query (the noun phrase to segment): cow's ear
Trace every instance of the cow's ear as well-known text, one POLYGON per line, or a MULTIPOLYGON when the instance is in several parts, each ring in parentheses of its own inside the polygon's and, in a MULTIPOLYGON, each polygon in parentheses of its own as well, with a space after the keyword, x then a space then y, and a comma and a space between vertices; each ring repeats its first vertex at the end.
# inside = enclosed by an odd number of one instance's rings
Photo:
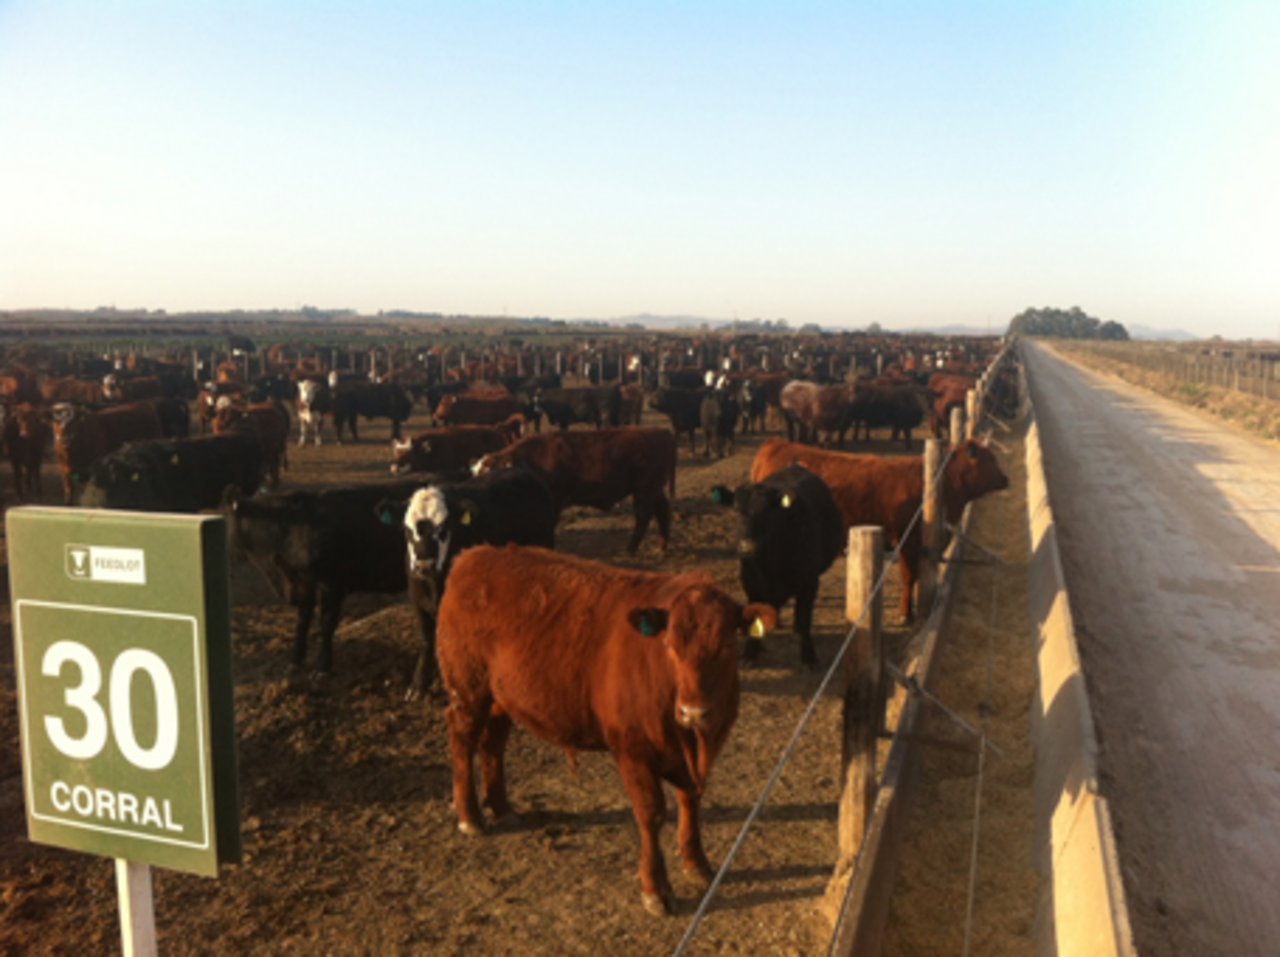
POLYGON ((469 527, 476 521, 479 516, 480 512, 479 506, 473 501, 469 500, 462 500, 459 504, 458 512, 459 518, 458 517, 459 524, 465 527, 469 527))
POLYGON ((745 633, 754 638, 763 638, 766 633, 776 627, 777 621, 777 611, 773 606, 762 603, 752 603, 743 608, 740 623, 740 627, 745 633))
POLYGON ((383 525, 395 525, 397 512, 402 514, 407 506, 407 502, 399 502, 388 499, 382 499, 374 506, 374 513, 383 525))
POLYGON ((664 608, 640 608, 631 610, 628 614, 628 621, 635 630, 644 637, 653 637, 658 635, 667 627, 668 613, 664 608))

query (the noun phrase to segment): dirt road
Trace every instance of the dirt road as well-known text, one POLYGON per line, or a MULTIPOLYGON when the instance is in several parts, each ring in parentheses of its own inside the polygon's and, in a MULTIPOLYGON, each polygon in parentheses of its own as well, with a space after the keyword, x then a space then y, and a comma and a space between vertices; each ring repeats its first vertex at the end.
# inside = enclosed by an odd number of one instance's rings
POLYGON ((1113 806, 1120 856, 1138 951, 1145 955, 1276 954, 1280 934, 1280 695, 1280 451, 1173 403, 1069 363, 1046 349, 1032 344, 1026 350, 1063 560, 1101 747, 1101 787, 1113 806))

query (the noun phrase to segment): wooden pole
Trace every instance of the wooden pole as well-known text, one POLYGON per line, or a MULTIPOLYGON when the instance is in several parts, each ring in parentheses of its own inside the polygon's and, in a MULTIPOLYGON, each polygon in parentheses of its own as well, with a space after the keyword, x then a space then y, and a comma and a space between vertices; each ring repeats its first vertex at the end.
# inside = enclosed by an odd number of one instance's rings
POLYGON ((883 530, 877 526, 859 526, 849 529, 847 568, 846 615, 857 627, 849 655, 846 659, 841 759, 842 789, 839 801, 837 877, 852 868, 873 811, 878 781, 876 770, 876 747, 884 713, 882 624, 883 618, 882 591, 874 591, 883 567, 883 530))
POLYGON ((957 406, 952 408, 950 419, 950 444, 953 448, 959 445, 964 441, 965 433, 965 410, 957 406))
POLYGON ((927 618, 933 606, 938 577, 938 558, 941 552, 944 524, 942 520, 942 486, 938 473, 943 457, 942 443, 936 439, 926 439, 923 458, 924 482, 922 520, 922 535, 923 555, 918 582, 917 608, 921 619, 927 618))
POLYGON ((966 401, 965 408, 967 428, 965 430, 967 438, 973 438, 976 433, 979 421, 978 410, 978 394, 976 389, 970 389, 966 391, 966 401))
POLYGON ((126 957, 155 957, 157 951, 152 890, 151 869, 148 865, 117 858, 115 862, 121 926, 123 953, 126 957))

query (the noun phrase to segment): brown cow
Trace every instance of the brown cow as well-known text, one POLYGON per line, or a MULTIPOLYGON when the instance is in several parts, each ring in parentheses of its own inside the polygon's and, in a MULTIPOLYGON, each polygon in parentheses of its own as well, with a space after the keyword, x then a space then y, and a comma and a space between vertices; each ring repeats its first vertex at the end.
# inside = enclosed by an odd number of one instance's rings
POLYGON ((163 397, 165 393, 161 379, 157 376, 124 377, 112 373, 105 377, 102 385, 103 397, 110 402, 131 401, 163 397))
MULTIPOLYGON (((885 544, 892 549, 902 542, 899 558, 902 587, 900 610, 904 621, 911 620, 912 593, 918 574, 921 546, 921 522, 911 523, 923 500, 923 458, 919 456, 887 457, 822 450, 773 438, 762 444, 753 462, 750 479, 755 484, 795 463, 805 466, 825 481, 832 491, 841 512, 845 532, 854 525, 878 525, 884 528, 885 544)), ((1008 481, 988 447, 970 439, 952 449, 942 477, 942 496, 948 522, 958 523, 965 504, 987 493, 1008 488, 1008 481)))
POLYGON ((446 395, 442 397, 434 413, 435 420, 442 425, 497 425, 512 416, 523 412, 523 404, 519 399, 508 394, 496 393, 461 393, 446 395))
POLYGON ((739 698, 737 635, 776 625, 776 612, 766 604, 740 605, 703 573, 668 575, 621 569, 535 547, 477 545, 456 557, 439 609, 436 656, 450 703, 446 711, 453 773, 453 803, 462 833, 480 833, 484 820, 473 782, 473 757, 480 748, 485 807, 499 820, 513 813, 506 789, 504 749, 513 722, 567 751, 611 751, 641 832, 639 872, 644 907, 658 916, 670 912, 674 896, 658 839, 667 808, 662 781, 675 787, 679 812, 678 845, 684 869, 708 881, 714 873, 700 841, 699 806, 712 765, 736 720, 739 698))
POLYGON ((501 449, 510 444, 509 434, 498 427, 468 425, 425 430, 402 442, 392 440, 393 459, 390 472, 397 474, 412 472, 451 472, 469 468, 473 461, 488 453, 501 449))
POLYGON ((6 405, 12 406, 22 403, 38 404, 44 401, 35 374, 25 367, 15 366, 0 373, 0 397, 6 405))
POLYGON ((88 480, 89 466, 127 442, 163 437, 163 423, 154 402, 138 402, 108 408, 95 412, 79 410, 67 404, 56 405, 52 410, 55 452, 63 482, 65 505, 72 505, 74 501, 75 483, 88 480))
POLYGON ((653 517, 657 519, 662 550, 666 549, 670 538, 671 502, 663 487, 668 485, 672 499, 675 493, 676 441, 668 429, 646 427, 557 432, 530 435, 502 450, 484 456, 474 469, 477 473, 522 463, 539 471, 547 481, 558 511, 569 505, 583 505, 607 510, 629 495, 633 498, 634 528, 627 550, 635 552, 653 517))
POLYGON ((931 403, 930 414, 932 434, 936 437, 944 437, 949 429, 951 410, 955 408, 965 409, 966 405, 966 393, 971 389, 975 388, 977 379, 973 376, 949 373, 935 373, 929 378, 928 389, 931 403))
POLYGON ((70 377, 44 379, 39 386, 43 400, 49 403, 58 403, 67 402, 87 404, 95 404, 107 401, 102 380, 84 380, 70 377))
POLYGON ((287 452, 288 438, 291 424, 289 415, 281 403, 273 401, 241 406, 229 397, 225 396, 218 400, 217 412, 213 424, 213 433, 217 435, 236 430, 249 431, 257 435, 262 448, 264 470, 268 474, 269 487, 274 489, 279 486, 281 466, 288 468, 287 452))
POLYGON ((621 399, 619 420, 618 424, 622 426, 633 425, 640 426, 644 408, 645 392, 642 385, 635 383, 628 383, 620 386, 620 395, 621 399))
POLYGON ((38 499, 41 493, 41 475, 44 453, 50 443, 52 431, 46 412, 42 409, 25 402, 10 409, 4 417, 3 434, 3 444, 10 461, 14 479, 15 491, 19 500, 38 499))

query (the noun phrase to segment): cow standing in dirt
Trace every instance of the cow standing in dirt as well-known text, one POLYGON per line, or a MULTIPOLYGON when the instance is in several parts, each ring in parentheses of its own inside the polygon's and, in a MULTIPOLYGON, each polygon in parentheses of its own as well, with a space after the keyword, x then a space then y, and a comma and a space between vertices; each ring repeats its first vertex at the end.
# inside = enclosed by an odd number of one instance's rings
POLYGON ((712 767, 736 719, 739 702, 737 635, 776 622, 774 610, 766 605, 740 605, 703 573, 668 575, 631 571, 537 548, 477 546, 458 557, 439 611, 437 649, 442 681, 449 698, 447 718, 453 775, 453 804, 462 833, 479 834, 485 823, 474 785, 473 762, 477 748, 482 754, 483 804, 497 820, 514 814, 506 788, 504 750, 513 723, 565 750, 612 752, 640 833, 639 874, 644 908, 657 915, 670 913, 674 897, 658 837, 667 812, 663 781, 675 787, 679 814, 678 846, 684 869, 706 881, 714 875, 700 838, 700 803, 712 767))

